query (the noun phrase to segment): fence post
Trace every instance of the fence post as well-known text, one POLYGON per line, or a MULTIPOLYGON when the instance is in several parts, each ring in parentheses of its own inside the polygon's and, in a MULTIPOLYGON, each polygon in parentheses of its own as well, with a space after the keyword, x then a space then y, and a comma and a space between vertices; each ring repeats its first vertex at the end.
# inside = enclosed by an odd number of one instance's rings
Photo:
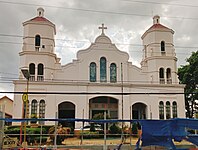
MULTIPOLYGON (((104 145, 103 150, 107 150, 106 137, 106 121, 104 124, 104 145)), ((106 120, 106 109, 104 112, 104 120, 106 120)))
MULTIPOLYGON (((54 140, 54 149, 57 149, 57 127, 58 123, 59 122, 55 121, 55 126, 54 137, 55 135, 54 140)), ((55 117, 57 120, 58 116, 58 112, 56 112, 55 117)))
MULTIPOLYGON (((4 125, 5 121, 3 120, 1 120, 0 123, 0 148, 4 147, 3 146, 4 130, 4 125)), ((0 105, 0 118, 5 118, 5 105, 0 105)))

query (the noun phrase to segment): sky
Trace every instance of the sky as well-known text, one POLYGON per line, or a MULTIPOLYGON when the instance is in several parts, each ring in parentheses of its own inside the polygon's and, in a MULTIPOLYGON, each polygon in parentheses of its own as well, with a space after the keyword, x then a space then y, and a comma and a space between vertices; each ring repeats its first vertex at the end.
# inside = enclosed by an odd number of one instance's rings
POLYGON ((186 64, 186 59, 190 56, 193 51, 197 51, 198 47, 197 39, 198 40, 198 0, 131 0, 41 0, 0 0, 0 80, 0 98, 5 95, 13 99, 13 95, 2 93, 3 92, 7 92, 14 91, 13 80, 18 79, 19 69, 19 53, 22 49, 23 37, 23 28, 22 23, 37 16, 37 8, 42 7, 45 11, 45 17, 56 25, 55 48, 55 52, 61 59, 61 64, 63 65, 70 62, 74 59, 76 59, 76 51, 83 49, 88 48, 90 44, 94 42, 96 37, 102 33, 98 28, 103 22, 107 29, 105 33, 112 41, 122 51, 128 52, 131 62, 139 67, 142 59, 142 50, 143 50, 141 37, 146 30, 153 24, 153 15, 160 15, 160 23, 174 30, 174 42, 176 54, 178 59, 177 66, 179 67, 186 64))

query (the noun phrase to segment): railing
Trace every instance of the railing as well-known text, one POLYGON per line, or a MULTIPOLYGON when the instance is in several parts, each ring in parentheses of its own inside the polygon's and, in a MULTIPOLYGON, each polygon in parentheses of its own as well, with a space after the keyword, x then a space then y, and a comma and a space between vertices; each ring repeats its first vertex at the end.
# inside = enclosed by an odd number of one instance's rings
POLYGON ((42 75, 37 75, 37 81, 43 81, 44 80, 44 76, 42 75))
POLYGON ((167 84, 172 84, 172 79, 170 78, 167 79, 167 84))
POLYGON ((161 55, 164 56, 166 56, 166 52, 165 51, 161 51, 161 55))
POLYGON ((38 51, 40 50, 40 46, 35 46, 35 50, 38 51))
POLYGON ((30 75, 29 81, 30 80, 31 81, 35 81, 35 75, 30 75))
POLYGON ((160 78, 160 84, 165 84, 165 79, 164 78, 160 78))

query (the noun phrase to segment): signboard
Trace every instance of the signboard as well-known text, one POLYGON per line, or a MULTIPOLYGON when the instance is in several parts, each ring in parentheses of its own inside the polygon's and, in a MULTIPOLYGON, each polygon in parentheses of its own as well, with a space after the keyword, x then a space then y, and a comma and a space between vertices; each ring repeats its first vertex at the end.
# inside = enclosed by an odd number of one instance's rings
POLYGON ((25 102, 28 101, 28 94, 26 93, 25 92, 22 96, 22 100, 25 102))
POLYGON ((3 149, 10 148, 18 147, 17 146, 18 140, 16 139, 18 138, 4 138, 3 143, 3 149))

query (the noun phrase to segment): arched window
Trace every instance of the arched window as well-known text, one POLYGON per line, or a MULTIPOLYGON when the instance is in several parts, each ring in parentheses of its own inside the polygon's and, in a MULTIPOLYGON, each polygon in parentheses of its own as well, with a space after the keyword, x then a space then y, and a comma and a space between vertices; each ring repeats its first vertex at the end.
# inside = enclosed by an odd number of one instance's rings
POLYGON ((165 42, 163 41, 161 41, 161 52, 165 52, 165 42))
POLYGON ((43 76, 44 72, 44 68, 43 64, 38 64, 38 73, 37 80, 39 81, 43 81, 44 77, 43 76))
POLYGON ((160 78, 164 78, 164 68, 160 68, 159 73, 160 78))
POLYGON ((160 68, 159 71, 160 84, 165 84, 164 75, 164 68, 160 68))
MULTIPOLYGON (((45 101, 43 100, 41 100, 39 104, 39 118, 45 118, 45 101)), ((40 124, 44 124, 44 121, 40 121, 40 124)))
POLYGON ((107 81, 106 74, 106 58, 105 57, 101 57, 100 62, 100 81, 102 82, 106 82, 107 81))
POLYGON ((41 43, 41 39, 40 35, 36 35, 35 38, 35 47, 40 47, 41 43))
POLYGON ((164 119, 164 105, 163 101, 160 101, 159 104, 159 119, 164 119))
POLYGON ((96 82, 96 63, 95 62, 91 62, 90 65, 90 82, 96 82))
POLYGON ((37 100, 33 99, 35 100, 32 100, 31 107, 31 116, 33 117, 37 116, 37 100))
POLYGON ((177 118, 177 103, 174 101, 172 104, 172 110, 173 118, 177 118))
POLYGON ((112 63, 110 66, 110 82, 117 82, 117 68, 115 63, 112 63))
POLYGON ((166 119, 170 119, 171 117, 170 104, 170 102, 168 100, 166 103, 166 119))
POLYGON ((171 74, 171 69, 169 68, 167 68, 166 72, 167 84, 171 84, 172 83, 171 74))
POLYGON ((35 65, 36 64, 33 63, 29 64, 29 69, 30 77, 30 81, 35 81, 35 65))

